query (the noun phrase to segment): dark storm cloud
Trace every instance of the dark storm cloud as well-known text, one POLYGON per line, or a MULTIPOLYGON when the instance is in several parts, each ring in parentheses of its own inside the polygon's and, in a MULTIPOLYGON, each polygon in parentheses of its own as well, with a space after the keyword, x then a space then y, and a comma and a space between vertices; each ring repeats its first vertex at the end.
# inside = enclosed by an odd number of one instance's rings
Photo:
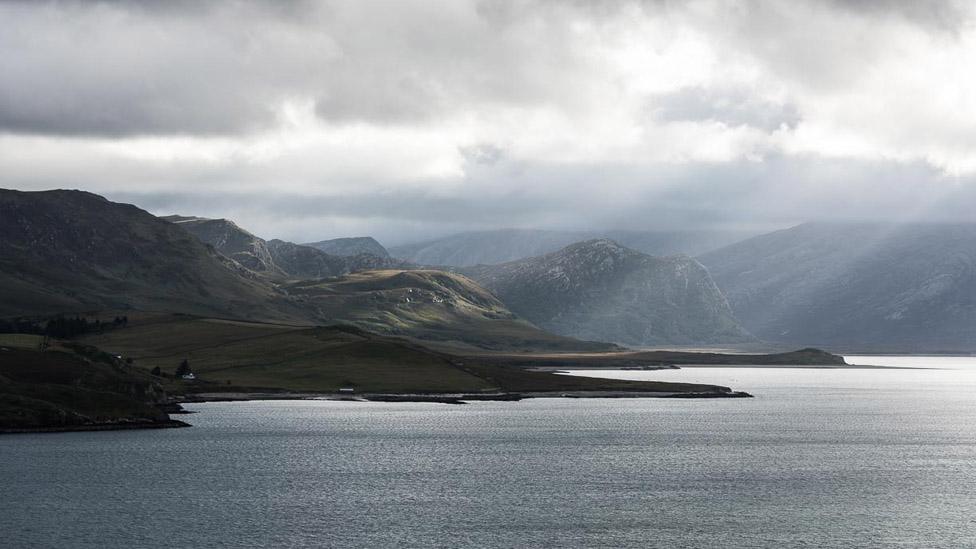
POLYGON ((962 218, 975 208, 973 142, 976 115, 966 102, 976 83, 965 70, 974 55, 970 4, 949 2, 807 0, 758 2, 563 2, 546 0, 411 2, 119 1, 0 2, 0 186, 22 188, 81 187, 160 212, 232 217, 263 236, 305 241, 368 232, 391 242, 453 230, 512 226, 585 229, 784 225, 811 219, 962 218))
POLYGON ((0 128, 12 132, 54 135, 82 135, 105 136, 172 134, 218 134, 239 133, 270 125, 275 119, 275 103, 297 79, 294 65, 265 49, 261 36, 251 36, 247 24, 266 12, 275 16, 268 25, 270 31, 287 24, 279 9, 269 13, 262 5, 233 10, 230 3, 217 3, 205 8, 194 2, 8 2, 0 5, 0 74, 0 128), (244 18, 240 27, 235 26, 233 17, 239 14, 244 18), (282 83, 268 82, 276 75, 282 83))
POLYGON ((241 134, 274 127, 286 102, 311 102, 320 118, 335 123, 403 124, 443 117, 462 109, 478 110, 479 104, 544 102, 564 79, 561 68, 572 66, 559 21, 546 30, 547 16, 536 8, 521 10, 517 18, 500 17, 501 10, 461 3, 392 3, 381 6, 357 3, 285 2, 12 2, 0 4, 0 113, 0 129, 27 134, 109 136, 195 134, 241 134), (553 42, 528 43, 520 28, 526 26, 547 32, 553 42))

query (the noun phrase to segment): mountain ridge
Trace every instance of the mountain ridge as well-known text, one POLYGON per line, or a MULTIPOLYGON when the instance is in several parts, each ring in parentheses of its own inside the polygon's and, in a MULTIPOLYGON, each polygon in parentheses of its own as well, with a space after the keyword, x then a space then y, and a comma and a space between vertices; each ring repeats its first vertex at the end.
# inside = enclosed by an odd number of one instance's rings
POLYGON ((439 265, 457 267, 470 267, 481 264, 499 264, 552 253, 577 242, 605 238, 646 254, 661 256, 680 254, 695 255, 756 235, 754 231, 637 231, 617 230, 595 231, 567 231, 532 229, 499 229, 495 230, 465 232, 416 243, 389 247, 391 255, 420 265, 439 265))
POLYGON ((699 257, 722 288, 741 322, 763 340, 793 344, 842 346, 854 349, 904 351, 967 351, 976 349, 976 224, 946 224, 808 223, 750 239, 699 257))
POLYGON ((653 257, 622 246, 610 239, 596 239, 574 244, 547 255, 496 265, 481 265, 458 270, 492 291, 514 312, 541 327, 561 335, 583 339, 607 341, 634 346, 734 343, 753 341, 752 337, 738 325, 724 296, 698 262, 686 256, 653 257))

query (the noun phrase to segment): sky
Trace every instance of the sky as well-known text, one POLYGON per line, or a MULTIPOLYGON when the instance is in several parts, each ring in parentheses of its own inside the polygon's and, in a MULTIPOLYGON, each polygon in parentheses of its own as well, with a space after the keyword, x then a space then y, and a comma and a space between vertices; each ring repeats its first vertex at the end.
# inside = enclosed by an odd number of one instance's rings
POLYGON ((843 1, 646 1, 464 0, 312 2, 308 1, 0 1, 0 187, 26 190, 81 188, 158 213, 230 218, 261 236, 299 241, 368 234, 393 245, 461 231, 509 227, 564 229, 773 229, 807 221, 971 221, 976 209, 976 24, 973 2, 910 0, 843 1))

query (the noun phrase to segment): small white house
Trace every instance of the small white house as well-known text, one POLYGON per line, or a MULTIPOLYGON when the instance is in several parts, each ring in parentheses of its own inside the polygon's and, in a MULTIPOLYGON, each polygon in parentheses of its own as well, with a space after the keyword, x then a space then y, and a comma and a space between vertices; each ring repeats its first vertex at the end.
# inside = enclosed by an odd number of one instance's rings
POLYGON ((196 379, 195 375, 191 372, 183 375, 180 377, 184 380, 194 380, 196 379))

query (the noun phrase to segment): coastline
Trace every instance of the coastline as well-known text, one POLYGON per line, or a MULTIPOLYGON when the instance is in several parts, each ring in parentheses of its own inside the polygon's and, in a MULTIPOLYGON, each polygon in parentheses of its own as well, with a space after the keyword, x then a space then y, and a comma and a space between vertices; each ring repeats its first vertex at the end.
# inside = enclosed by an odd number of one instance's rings
POLYGON ((540 391, 485 393, 373 393, 351 394, 325 393, 277 393, 255 392, 211 393, 200 393, 185 396, 179 403, 183 404, 213 402, 228 402, 274 400, 322 400, 364 402, 412 402, 463 403, 467 401, 514 401, 543 398, 693 398, 702 399, 725 398, 750 398, 754 396, 744 391, 708 391, 688 392, 668 391, 583 390, 579 391, 540 391))
POLYGON ((777 369, 828 369, 849 370, 872 369, 928 369, 926 368, 872 365, 833 365, 827 364, 819 365, 813 364, 809 365, 797 364, 706 364, 691 364, 671 365, 656 367, 631 367, 627 368, 592 366, 574 366, 576 365, 558 367, 543 366, 527 368, 528 371, 555 373, 574 371, 650 371, 673 370, 688 368, 739 369, 772 368, 777 369))
POLYGON ((109 431, 147 429, 159 429, 191 427, 192 425, 182 421, 169 419, 165 421, 125 421, 98 423, 93 424, 43 427, 15 428, 0 428, 0 435, 11 434, 52 433, 76 432, 109 431))

